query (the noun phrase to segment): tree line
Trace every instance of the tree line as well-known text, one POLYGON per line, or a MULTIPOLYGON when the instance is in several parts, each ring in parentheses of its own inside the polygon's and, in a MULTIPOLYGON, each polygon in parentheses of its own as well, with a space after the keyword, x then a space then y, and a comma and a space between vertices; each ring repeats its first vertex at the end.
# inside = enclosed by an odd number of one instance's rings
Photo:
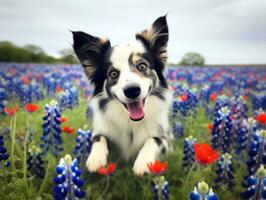
MULTIPOLYGON (((41 47, 31 44, 26 45, 21 47, 21 46, 16 45, 8 41, 0 41, 0 62, 7 62, 30 63, 66 63, 73 64, 78 63, 78 59, 77 59, 73 50, 74 49, 68 48, 64 49, 59 52, 61 57, 57 58, 56 58, 45 53, 45 52, 41 47)), ((197 65, 198 66, 203 65, 205 64, 205 60, 203 56, 198 53, 194 52, 190 52, 185 54, 180 62, 176 63, 169 63, 170 66, 193 66, 197 65)))
POLYGON ((47 54, 41 47, 31 44, 30 44, 23 46, 19 46, 12 43, 8 41, 0 41, 0 62, 8 62, 29 63, 67 63, 71 64, 78 63, 78 61, 74 54, 73 50, 71 48, 67 49, 64 49, 59 52, 61 57, 57 58, 47 54))

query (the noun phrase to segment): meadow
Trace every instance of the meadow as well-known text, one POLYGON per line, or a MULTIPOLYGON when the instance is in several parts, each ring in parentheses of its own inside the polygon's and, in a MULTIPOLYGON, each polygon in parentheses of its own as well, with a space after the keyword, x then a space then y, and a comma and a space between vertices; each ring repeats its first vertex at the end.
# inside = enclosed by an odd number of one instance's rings
POLYGON ((103 169, 97 173, 89 173, 85 167, 85 161, 90 152, 91 120, 93 112, 89 105, 93 89, 84 75, 80 65, 56 65, 0 63, 0 196, 1 200, 48 199, 116 199, 144 199, 211 200, 215 199, 226 200, 251 199, 253 200, 266 199, 266 132, 266 68, 253 66, 237 67, 169 67, 165 73, 174 96, 169 115, 174 136, 172 152, 166 157, 161 160, 165 169, 155 167, 154 171, 142 177, 135 177, 132 171, 132 162, 126 164, 114 157, 107 161, 113 164, 111 168, 103 169))

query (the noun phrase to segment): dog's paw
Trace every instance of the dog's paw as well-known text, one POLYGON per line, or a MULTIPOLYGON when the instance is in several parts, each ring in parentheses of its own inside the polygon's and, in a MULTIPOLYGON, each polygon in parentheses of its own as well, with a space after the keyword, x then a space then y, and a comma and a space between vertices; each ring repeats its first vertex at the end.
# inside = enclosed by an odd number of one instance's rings
POLYGON ((94 154, 90 154, 90 155, 87 160, 86 162, 86 166, 87 168, 90 172, 95 172, 100 168, 104 166, 106 166, 107 162, 107 158, 106 154, 102 155, 98 154, 99 155, 94 154))
POLYGON ((104 166, 106 166, 107 162, 107 158, 108 152, 107 147, 105 143, 106 142, 100 141, 102 142, 95 143, 92 148, 91 152, 86 162, 86 166, 89 171, 91 172, 95 172, 100 168, 104 166))
POLYGON ((148 155, 144 156, 145 155, 138 155, 137 159, 136 159, 133 167, 133 171, 136 176, 142 176, 146 173, 150 173, 149 169, 148 168, 148 164, 152 163, 156 160, 154 158, 148 155))

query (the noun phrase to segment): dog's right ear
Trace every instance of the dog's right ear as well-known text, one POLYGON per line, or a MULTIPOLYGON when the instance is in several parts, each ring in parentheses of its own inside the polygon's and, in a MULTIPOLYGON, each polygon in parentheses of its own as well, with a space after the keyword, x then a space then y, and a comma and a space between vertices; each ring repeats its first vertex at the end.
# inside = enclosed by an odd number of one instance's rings
POLYGON ((111 47, 110 42, 109 40, 96 37, 80 31, 74 32, 72 30, 73 38, 73 47, 76 54, 82 65, 87 76, 92 83, 94 83, 97 79, 97 71, 100 71, 103 66, 102 67, 103 58, 108 49, 111 47))

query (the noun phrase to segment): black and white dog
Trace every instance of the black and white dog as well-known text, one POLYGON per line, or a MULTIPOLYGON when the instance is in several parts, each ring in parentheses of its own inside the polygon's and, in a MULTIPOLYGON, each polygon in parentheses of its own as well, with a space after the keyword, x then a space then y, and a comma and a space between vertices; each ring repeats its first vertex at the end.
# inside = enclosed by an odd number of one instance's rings
POLYGON ((126 161, 133 158, 136 158, 134 163, 133 170, 136 175, 142 175, 148 171, 147 163, 154 162, 161 155, 169 151, 171 134, 169 128, 168 114, 171 97, 163 71, 166 67, 167 57, 168 27, 165 16, 158 18, 149 29, 136 34, 136 39, 135 43, 117 45, 112 47, 109 40, 100 38, 81 32, 72 32, 74 42, 73 47, 77 56, 79 59, 90 82, 94 85, 94 93, 91 102, 93 110, 93 134, 92 138, 93 144, 90 155, 87 160, 86 165, 89 171, 93 172, 106 165, 109 148, 109 142, 117 146, 121 155, 126 161))

